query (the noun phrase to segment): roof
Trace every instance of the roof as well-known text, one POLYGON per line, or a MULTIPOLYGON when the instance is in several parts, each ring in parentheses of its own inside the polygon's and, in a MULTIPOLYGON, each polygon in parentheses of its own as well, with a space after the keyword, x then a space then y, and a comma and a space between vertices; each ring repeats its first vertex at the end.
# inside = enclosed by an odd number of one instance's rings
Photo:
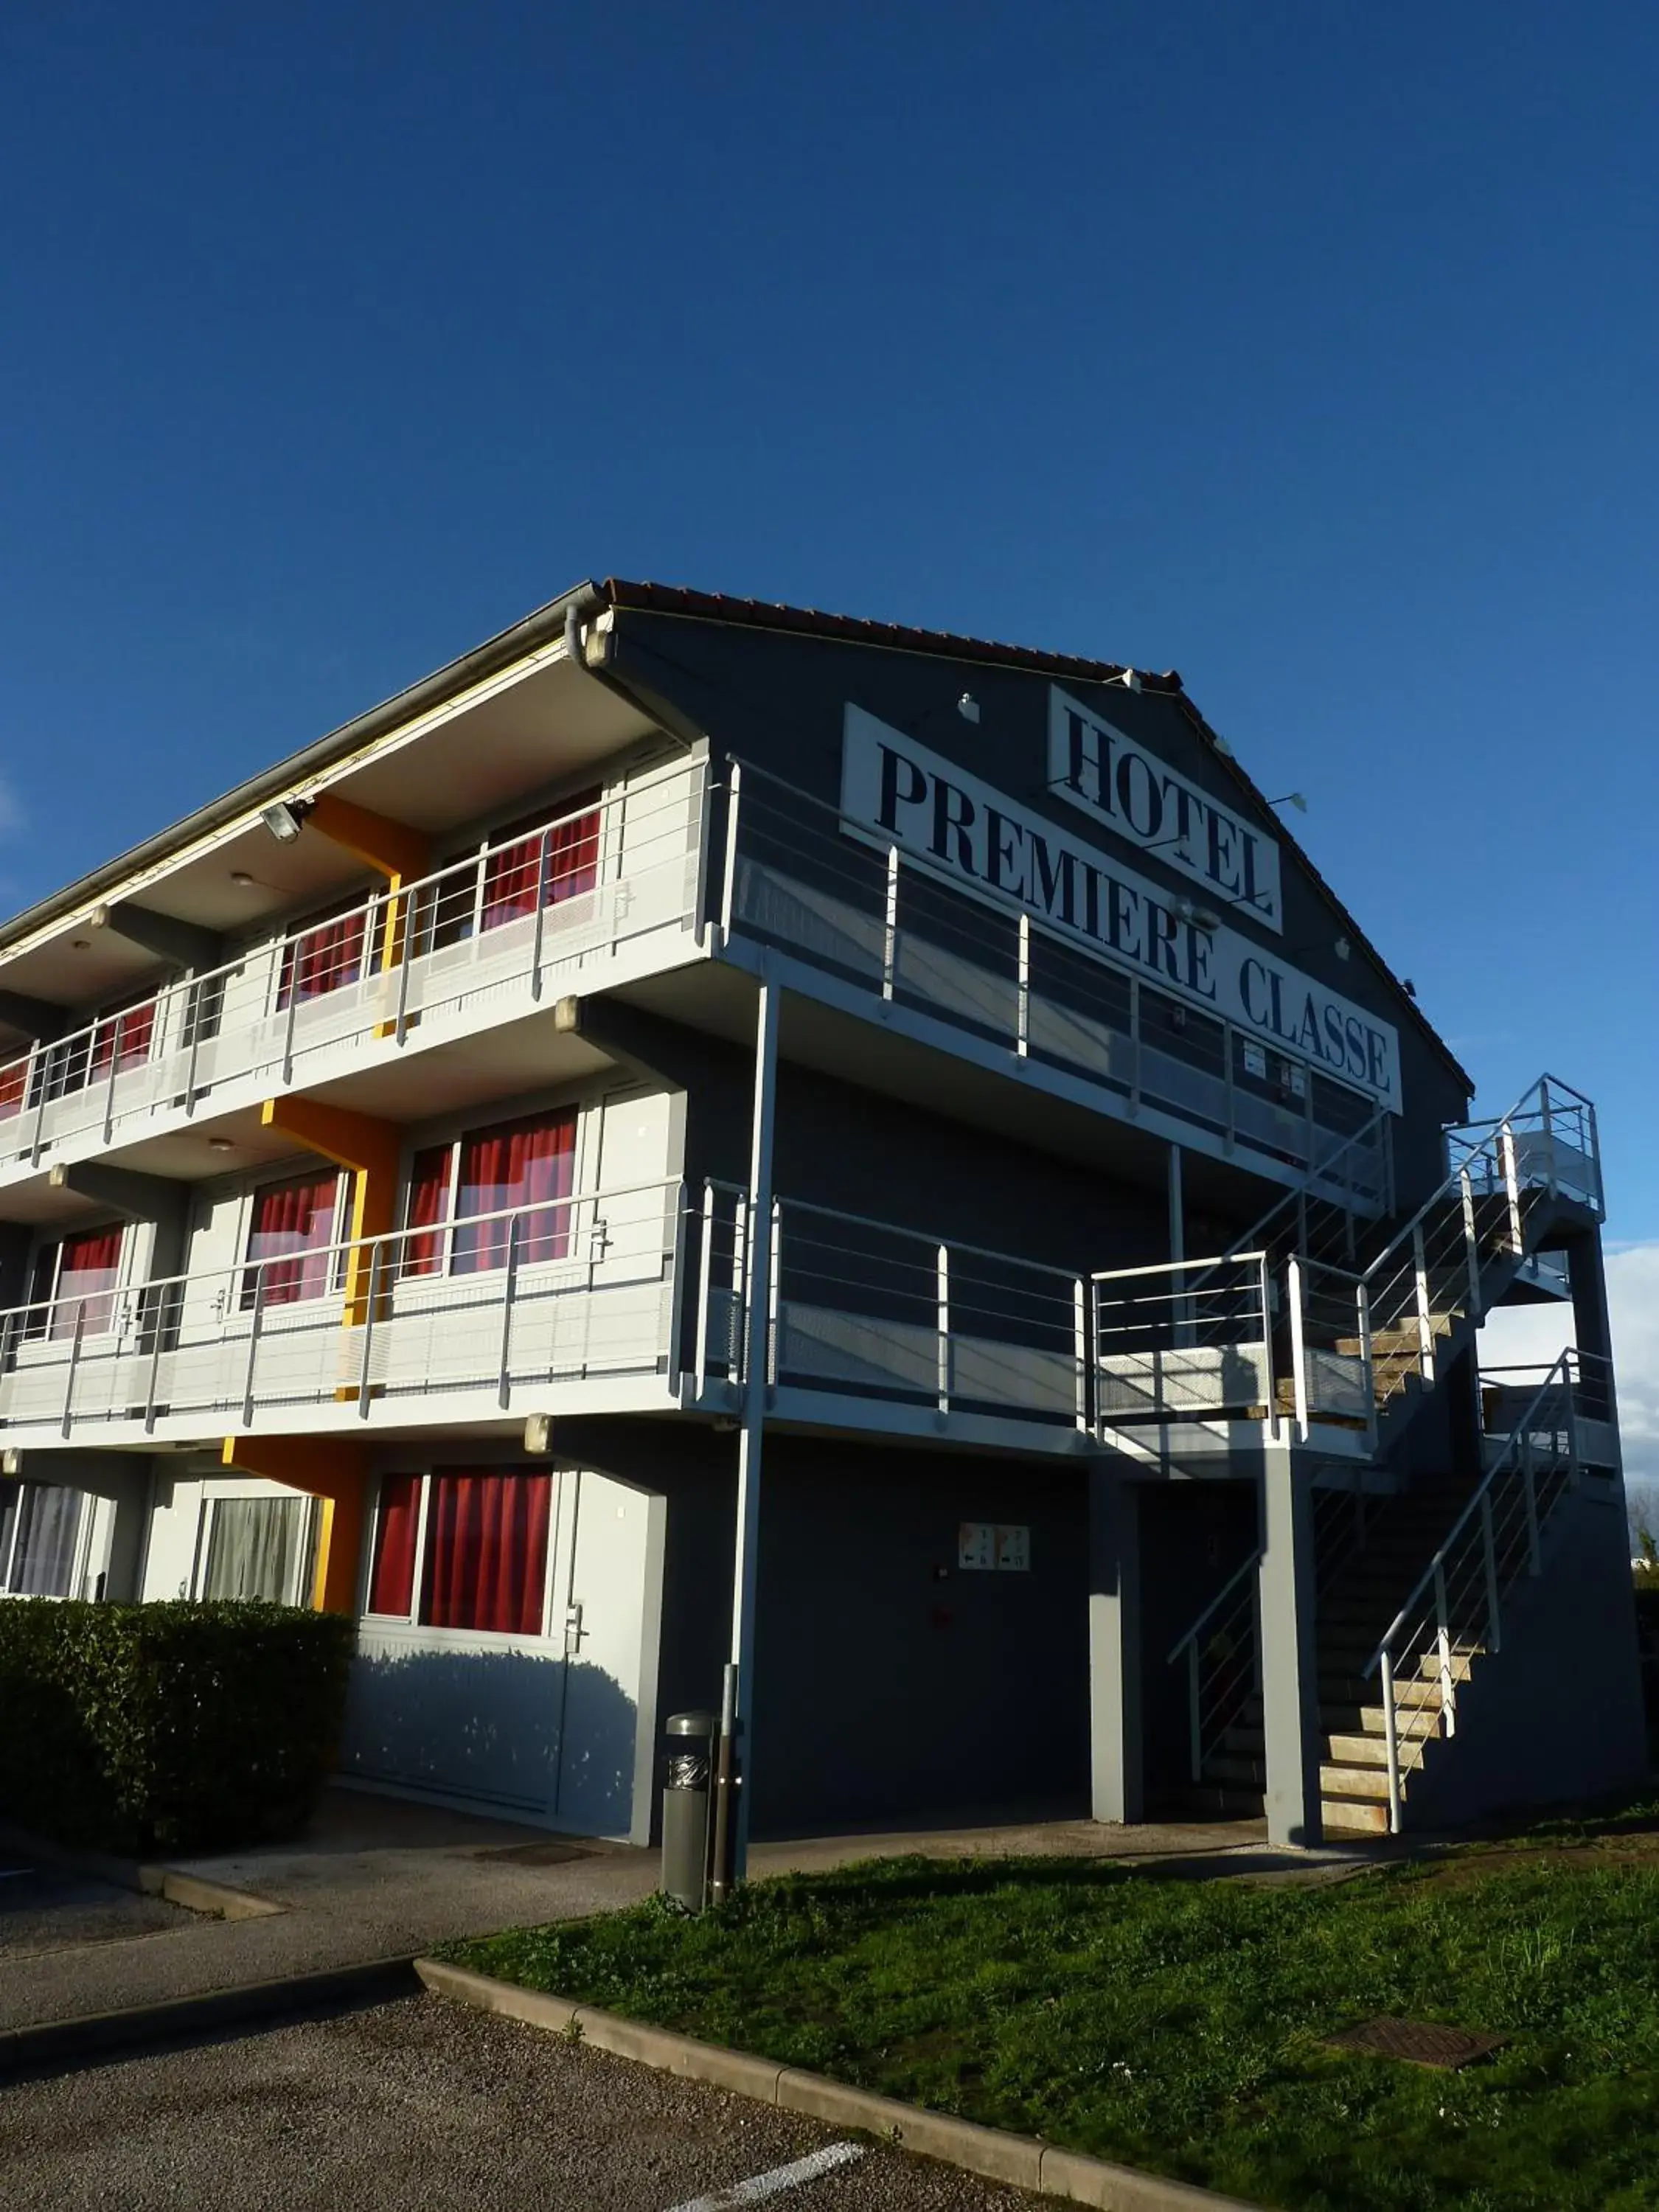
POLYGON ((1290 848, 1355 946, 1401 1000, 1413 1025, 1471 1095, 1476 1085, 1359 923, 1185 690, 1178 671, 1154 674, 1121 664, 935 630, 878 622, 656 583, 611 578, 602 587, 613 607, 752 628, 1071 678, 1079 682, 1108 683, 1134 673, 1144 692, 1171 697, 1224 771, 1290 848))

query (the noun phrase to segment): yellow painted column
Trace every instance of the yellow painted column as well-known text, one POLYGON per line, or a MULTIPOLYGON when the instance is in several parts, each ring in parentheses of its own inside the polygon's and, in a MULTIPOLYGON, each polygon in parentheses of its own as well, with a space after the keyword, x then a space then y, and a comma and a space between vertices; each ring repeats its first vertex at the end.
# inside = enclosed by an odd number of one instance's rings
POLYGON ((316 795, 307 816, 307 823, 386 876, 389 892, 380 937, 379 964, 381 972, 388 972, 404 957, 408 902, 402 895, 405 886, 431 872, 430 843, 424 833, 353 803, 329 790, 316 795))
POLYGON ((360 1326, 368 1318, 371 1259, 363 1242, 389 1233, 395 1224, 402 1132, 401 1125, 309 1098, 289 1096, 264 1101, 261 1111, 262 1125, 289 1134, 308 1149, 353 1173, 349 1222, 344 1241, 349 1243, 343 1319, 346 1328, 360 1326))
POLYGON ((312 1609, 356 1614, 365 1512, 367 1478, 366 1453, 360 1443, 321 1437, 225 1437, 222 1446, 222 1464, 227 1468, 269 1480, 319 1499, 321 1508, 312 1609))

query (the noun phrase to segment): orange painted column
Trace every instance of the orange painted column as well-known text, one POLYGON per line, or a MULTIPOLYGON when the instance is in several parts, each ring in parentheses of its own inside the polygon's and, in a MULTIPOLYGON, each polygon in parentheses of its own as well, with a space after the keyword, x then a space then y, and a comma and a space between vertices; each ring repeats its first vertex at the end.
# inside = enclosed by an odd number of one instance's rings
POLYGON ((402 895, 404 886, 430 873, 430 842, 422 832, 353 803, 329 790, 316 795, 307 816, 307 823, 386 877, 388 890, 380 951, 380 970, 388 972, 404 957, 408 902, 402 895))
POLYGON ((269 1480, 318 1498, 322 1505, 312 1609, 356 1615, 366 1504, 367 1459, 362 1443, 319 1437, 225 1437, 222 1446, 222 1464, 227 1468, 269 1480))
POLYGON ((362 1242, 390 1232, 395 1225, 402 1131, 398 1124, 301 1097, 289 1096, 264 1101, 261 1109, 261 1125, 289 1134, 308 1149, 353 1173, 354 1178, 350 1216, 345 1238, 349 1243, 343 1325, 358 1327, 368 1318, 371 1258, 362 1242))

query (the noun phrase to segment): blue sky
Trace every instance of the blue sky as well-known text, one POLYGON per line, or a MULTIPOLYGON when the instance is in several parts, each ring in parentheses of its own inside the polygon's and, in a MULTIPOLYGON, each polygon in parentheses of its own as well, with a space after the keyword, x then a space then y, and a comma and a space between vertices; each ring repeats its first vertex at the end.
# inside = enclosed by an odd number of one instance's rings
POLYGON ((1547 1064, 1599 1099, 1620 1241, 1659 1243, 1650 950, 1659 934, 1652 711, 1659 468, 1657 12, 1632 4, 1382 9, 927 0, 814 9, 652 0, 595 15, 494 0, 248 8, 56 3, 0 16, 7 460, 0 511, 0 892, 20 905, 466 647, 586 573, 640 574, 1175 667, 1265 787, 1308 793, 1297 830, 1499 1109, 1547 1064))

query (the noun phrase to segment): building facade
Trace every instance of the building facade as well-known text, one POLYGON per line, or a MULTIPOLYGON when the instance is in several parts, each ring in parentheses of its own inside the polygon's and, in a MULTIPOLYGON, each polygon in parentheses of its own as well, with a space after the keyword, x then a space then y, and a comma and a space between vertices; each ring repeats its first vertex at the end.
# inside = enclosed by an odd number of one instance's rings
POLYGON ((0 952, 0 1592, 116 1596, 256 1595, 349 1611, 360 1624, 342 1772, 356 1782, 601 1835, 649 1838, 666 1715, 736 1697, 749 1822, 763 1832, 989 1813, 1264 1806, 1276 1837, 1446 1820, 1620 1786, 1644 1763, 1599 1231, 1604 1205, 1593 1106, 1551 1077, 1495 1121, 1470 1122, 1471 1083, 1174 676, 618 581, 578 591, 9 924, 0 952), (1570 1307, 1576 1348, 1547 1372, 1482 1370, 1484 1316, 1522 1298, 1570 1307))

